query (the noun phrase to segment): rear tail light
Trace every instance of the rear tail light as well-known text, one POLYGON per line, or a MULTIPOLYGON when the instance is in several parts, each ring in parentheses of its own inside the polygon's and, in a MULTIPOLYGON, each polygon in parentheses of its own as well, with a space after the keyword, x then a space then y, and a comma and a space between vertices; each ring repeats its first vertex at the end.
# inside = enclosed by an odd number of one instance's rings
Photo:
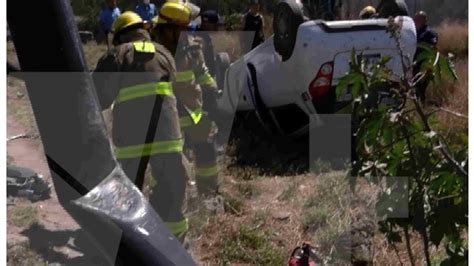
POLYGON ((333 70, 333 62, 328 62, 323 64, 319 70, 315 79, 310 83, 309 90, 309 95, 310 93, 312 100, 316 100, 325 95, 329 90, 332 84, 333 70))

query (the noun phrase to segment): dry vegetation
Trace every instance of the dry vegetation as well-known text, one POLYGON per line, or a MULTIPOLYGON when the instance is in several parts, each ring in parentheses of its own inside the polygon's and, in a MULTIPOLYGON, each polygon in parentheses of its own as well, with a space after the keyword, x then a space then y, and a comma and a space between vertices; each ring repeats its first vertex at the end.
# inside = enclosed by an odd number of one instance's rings
POLYGON ((439 43, 438 48, 442 54, 454 53, 455 57, 453 62, 459 78, 457 81, 444 82, 436 86, 431 86, 428 92, 428 102, 451 112, 443 111, 439 112, 437 116, 439 120, 441 128, 448 133, 459 130, 468 130, 468 84, 469 79, 468 74, 468 27, 467 22, 443 22, 437 29, 439 36, 439 43))
MULTIPOLYGON (((317 175, 304 173, 298 170, 298 165, 286 174, 280 174, 285 169, 290 169, 288 161, 277 161, 278 167, 273 164, 267 166, 246 163, 235 159, 224 162, 227 170, 223 180, 223 193, 225 200, 225 210, 221 213, 211 213, 200 206, 190 208, 191 231, 190 236, 191 251, 195 259, 203 264, 276 265, 284 265, 292 249, 304 241, 310 241, 316 245, 320 256, 327 262, 338 262, 337 251, 338 243, 358 214, 350 207, 352 202, 346 186, 344 172, 330 172, 330 167, 322 163, 317 175), (272 167, 276 168, 271 172, 266 171, 272 167)), ((430 100, 454 112, 467 115, 468 111, 467 23, 443 23, 438 29, 440 36, 440 49, 443 53, 452 52, 457 56, 455 64, 460 78, 458 82, 446 84, 430 91, 430 100)), ((374 240, 374 250, 373 261, 378 265, 396 265, 409 262, 404 243, 391 247, 381 234, 376 234, 374 240)), ((9 265, 44 264, 42 257, 30 250, 28 244, 9 246, 8 251, 9 265)), ((8 222, 26 228, 39 221, 33 207, 20 207, 8 212, 8 222)), ((27 117, 32 115, 26 98, 18 104, 16 99, 8 98, 8 113, 28 124, 33 123, 27 117)), ((441 127, 447 130, 467 130, 467 119, 444 112, 438 112, 441 127)), ((240 47, 232 34, 222 34, 215 37, 221 41, 216 44, 218 51, 230 51, 235 60, 241 53, 236 47, 240 47)), ((100 55, 106 50, 105 46, 91 43, 84 46, 89 66, 93 69, 100 55)), ((359 196, 373 204, 373 191, 363 185, 359 196)), ((421 253, 422 245, 420 237, 412 235, 414 254, 421 253)), ((431 252, 435 258, 442 258, 445 254, 432 247, 431 252)), ((266 16, 266 24, 271 27, 271 21, 266 16)), ((251 157, 249 161, 255 161, 259 157, 251 157)), ((279 155, 274 151, 265 154, 279 155)), ((260 146, 266 146, 264 142, 259 142, 260 146)))
POLYGON ((334 172, 317 176, 312 174, 282 177, 262 177, 251 180, 238 180, 231 176, 225 176, 223 190, 227 205, 231 205, 225 213, 215 215, 204 212, 197 213, 192 218, 192 250, 196 259, 204 264, 214 265, 219 264, 272 265, 283 265, 288 258, 290 250, 304 241, 318 243, 319 256, 327 261, 337 260, 335 248, 340 238, 350 227, 349 204, 349 197, 347 193, 342 193, 349 188, 344 180, 344 172, 334 172))
POLYGON ((437 31, 439 35, 439 39, 438 48, 441 53, 446 54, 450 52, 454 54, 459 57, 463 57, 467 55, 468 51, 468 26, 467 21, 445 21, 436 27, 436 32, 437 31))

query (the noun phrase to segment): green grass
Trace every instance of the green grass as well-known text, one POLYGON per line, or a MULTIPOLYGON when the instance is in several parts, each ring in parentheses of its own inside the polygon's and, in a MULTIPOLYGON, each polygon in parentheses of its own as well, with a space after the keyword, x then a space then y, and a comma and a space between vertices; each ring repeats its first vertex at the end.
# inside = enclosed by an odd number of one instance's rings
POLYGON ((215 219, 216 216, 211 213, 204 208, 200 208, 198 212, 188 217, 189 220, 190 230, 189 232, 191 236, 197 237, 201 235, 203 231, 209 223, 211 223, 213 219, 215 219))
POLYGON ((225 264, 248 263, 254 265, 284 265, 286 259, 286 255, 284 251, 274 247, 271 245, 270 232, 265 231, 243 225, 239 229, 237 232, 232 233, 224 238, 222 248, 218 255, 221 264, 225 264))
POLYGON ((334 260, 334 247, 336 242, 342 234, 351 229, 351 218, 350 214, 351 208, 351 196, 348 183, 344 173, 340 172, 334 172, 327 174, 321 175, 319 182, 316 185, 314 190, 304 203, 304 212, 301 221, 301 226, 303 230, 311 232, 313 236, 312 241, 320 247, 319 251, 321 256, 329 260, 334 260))
POLYGON ((25 206, 23 207, 17 206, 12 209, 8 211, 8 219, 10 223, 16 226, 24 228, 28 228, 32 225, 39 222, 39 216, 37 208, 33 206, 25 206))
POLYGON ((8 78, 7 80, 8 90, 13 90, 14 95, 7 99, 7 111, 8 115, 14 117, 16 121, 29 130, 35 129, 36 125, 34 116, 32 108, 30 104, 26 90, 22 81, 18 79, 14 78, 8 78))
POLYGON ((222 196, 224 197, 225 207, 225 211, 236 215, 241 215, 244 210, 245 205, 244 204, 243 200, 238 198, 234 197, 227 193, 223 193, 222 196))
POLYGON ((268 210, 264 209, 260 209, 262 210, 257 210, 254 215, 252 223, 253 222, 256 226, 260 226, 264 224, 269 214, 268 210))
POLYGON ((311 231, 313 232, 322 227, 326 226, 328 221, 329 216, 329 212, 326 208, 322 207, 324 208, 312 208, 306 211, 303 216, 302 219, 302 225, 304 230, 307 231, 311 231))
POLYGON ((347 202, 348 204, 348 192, 349 186, 344 173, 340 172, 335 172, 321 176, 320 181, 316 186, 314 192, 307 199, 305 203, 305 207, 317 207, 323 205, 334 208, 344 207, 347 202))
POLYGON ((311 165, 311 171, 316 174, 318 175, 332 171, 332 166, 330 162, 319 159, 316 159, 311 165))
POLYGON ((298 184, 296 183, 292 183, 287 187, 286 187, 284 191, 278 196, 278 200, 281 201, 289 201, 292 199, 296 198, 296 194, 298 191, 298 184))
POLYGON ((240 180, 246 181, 259 179, 261 176, 260 169, 252 167, 245 166, 243 167, 230 167, 229 171, 231 172, 235 179, 240 180))
POLYGON ((84 55, 85 53, 86 60, 90 69, 90 70, 94 70, 96 66, 99 59, 104 55, 107 50, 107 46, 105 45, 98 45, 94 42, 90 42, 84 45, 83 44, 84 55))
POLYGON ((253 185, 252 184, 244 183, 238 183, 237 188, 237 189, 241 195, 247 199, 258 197, 261 193, 261 191, 253 185))

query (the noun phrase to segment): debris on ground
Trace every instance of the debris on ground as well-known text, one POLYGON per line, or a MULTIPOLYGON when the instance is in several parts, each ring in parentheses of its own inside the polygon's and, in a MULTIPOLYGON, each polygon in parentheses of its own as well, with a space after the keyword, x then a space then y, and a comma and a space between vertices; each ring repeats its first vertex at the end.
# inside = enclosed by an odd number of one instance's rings
POLYGON ((10 197, 23 197, 33 202, 44 200, 50 198, 51 188, 52 186, 44 180, 43 176, 27 168, 20 167, 16 166, 7 166, 7 195, 10 197))
POLYGON ((309 244, 305 243, 303 245, 298 247, 293 250, 291 257, 288 264, 290 266, 303 266, 301 265, 316 266, 316 262, 320 263, 321 261, 322 260, 317 257, 315 249, 309 244))
POLYGON ((204 200, 203 203, 206 209, 211 212, 214 213, 219 214, 223 214, 225 211, 224 202, 224 198, 221 196, 215 196, 217 197, 212 197, 204 200))
POLYGON ((290 218, 291 214, 290 212, 282 211, 278 211, 280 212, 276 212, 273 214, 273 218, 276 220, 278 220, 282 221, 286 220, 290 218))
POLYGON ((11 137, 7 138, 7 142, 19 139, 31 139, 38 138, 38 135, 34 134, 27 133, 23 133, 21 134, 15 135, 11 137))

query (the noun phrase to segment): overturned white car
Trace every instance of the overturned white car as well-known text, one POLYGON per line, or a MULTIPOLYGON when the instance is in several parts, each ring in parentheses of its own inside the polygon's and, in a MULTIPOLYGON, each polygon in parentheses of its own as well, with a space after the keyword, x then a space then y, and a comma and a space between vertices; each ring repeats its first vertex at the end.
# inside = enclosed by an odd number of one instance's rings
MULTIPOLYGON (((349 71, 350 58, 353 50, 373 63, 386 55, 392 58, 387 65, 393 71, 393 81, 397 82, 403 71, 402 60, 397 44, 387 31, 388 19, 376 19, 324 22, 320 20, 304 21, 300 5, 293 1, 281 1, 278 6, 274 19, 274 35, 229 67, 225 75, 223 94, 219 101, 219 108, 228 112, 241 111, 255 111, 262 124, 273 132, 284 135, 299 136, 307 133, 310 119, 317 118, 319 114, 329 114, 337 112, 351 101, 349 92, 337 99, 335 91, 339 79, 349 71)), ((416 32, 413 19, 401 16, 394 19, 401 25, 401 45, 407 60, 412 61, 417 47, 416 32)))

